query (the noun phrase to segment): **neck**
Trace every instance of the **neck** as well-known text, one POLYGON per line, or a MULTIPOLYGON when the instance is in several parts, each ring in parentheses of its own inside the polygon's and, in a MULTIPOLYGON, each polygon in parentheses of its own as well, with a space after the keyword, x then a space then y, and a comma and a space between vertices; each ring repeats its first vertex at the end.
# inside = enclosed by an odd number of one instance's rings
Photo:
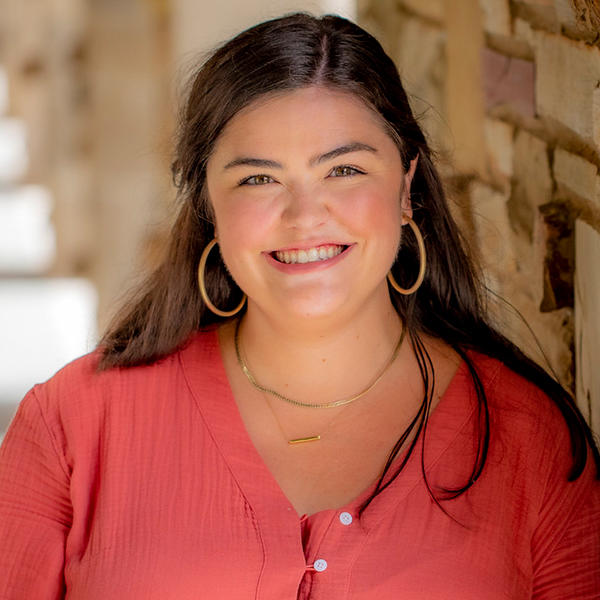
POLYGON ((391 302, 385 311, 360 311, 350 319, 337 323, 328 322, 326 327, 317 323, 285 322, 271 319, 250 303, 239 329, 240 347, 246 363, 259 383, 276 389, 288 396, 303 400, 325 402, 352 395, 369 384, 388 362, 397 344, 402 331, 402 324, 391 302))

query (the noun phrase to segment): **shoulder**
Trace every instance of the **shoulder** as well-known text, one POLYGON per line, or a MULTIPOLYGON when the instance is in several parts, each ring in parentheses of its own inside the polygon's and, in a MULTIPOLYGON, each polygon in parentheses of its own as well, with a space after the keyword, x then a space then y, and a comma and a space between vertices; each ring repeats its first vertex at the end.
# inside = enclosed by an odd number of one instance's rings
POLYGON ((481 379, 485 393, 489 412, 490 434, 490 451, 505 468, 528 476, 533 481, 567 482, 575 464, 574 443, 587 449, 586 478, 589 482, 594 479, 595 466, 591 448, 585 438, 583 429, 576 425, 576 408, 566 393, 563 399, 553 399, 534 383, 516 373, 498 360, 478 354, 471 354, 474 365, 481 379), (571 425, 566 422, 565 413, 571 415, 571 425))
MULTIPOLYGON (((522 428, 527 430, 536 429, 555 434, 560 431, 567 433, 567 427, 560 408, 555 400, 551 398, 534 383, 514 371, 498 360, 478 353, 469 353, 473 365, 481 381, 492 416, 499 420, 510 419, 515 433, 522 428)), ((565 393, 565 403, 567 402, 565 393)))
POLYGON ((203 353, 203 347, 211 347, 215 336, 213 330, 203 330, 192 335, 181 348, 152 364, 127 367, 115 367, 99 372, 98 367, 102 351, 98 349, 69 363, 48 380, 33 387, 28 396, 36 399, 42 413, 49 422, 60 422, 60 427, 65 428, 68 423, 104 419, 108 413, 123 405, 150 404, 153 397, 159 394, 176 395, 178 389, 185 385, 181 367, 182 355, 203 353))

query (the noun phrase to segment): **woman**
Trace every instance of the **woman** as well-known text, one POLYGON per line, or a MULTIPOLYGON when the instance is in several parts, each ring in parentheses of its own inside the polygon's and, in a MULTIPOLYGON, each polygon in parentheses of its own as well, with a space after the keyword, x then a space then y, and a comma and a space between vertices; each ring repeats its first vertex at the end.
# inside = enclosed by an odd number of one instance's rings
POLYGON ((448 210, 438 174, 392 62, 373 38, 346 19, 298 14, 260 24, 223 45, 195 74, 182 117, 173 169, 182 202, 165 259, 105 335, 97 352, 74 362, 26 396, 5 439, 0 465, 0 595, 4 598, 343 599, 597 598, 600 587, 600 493, 596 478, 598 458, 589 430, 567 394, 492 327, 485 313, 483 289, 448 210))

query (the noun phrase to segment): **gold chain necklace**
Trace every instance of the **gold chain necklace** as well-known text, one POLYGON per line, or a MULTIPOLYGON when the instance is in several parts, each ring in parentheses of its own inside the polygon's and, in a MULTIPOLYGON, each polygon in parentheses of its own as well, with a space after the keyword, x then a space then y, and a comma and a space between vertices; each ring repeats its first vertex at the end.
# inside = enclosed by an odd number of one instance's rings
MULTIPOLYGON (((253 387, 264 393, 269 394, 281 400, 298 407, 324 409, 342 406, 349 404, 359 399, 367 394, 380 381, 396 359, 403 342, 406 332, 406 328, 402 327, 402 332, 390 358, 383 368, 379 373, 365 389, 349 398, 342 399, 324 403, 313 404, 289 398, 278 392, 262 385, 258 382, 248 368, 241 354, 239 340, 239 332, 241 321, 240 318, 236 325, 234 337, 234 345, 238 362, 243 372, 253 387)), ((316 441, 320 440, 321 435, 315 435, 302 438, 288 440, 288 444, 295 444, 316 441)), ((273 411, 269 403, 267 402, 272 412, 273 411)))

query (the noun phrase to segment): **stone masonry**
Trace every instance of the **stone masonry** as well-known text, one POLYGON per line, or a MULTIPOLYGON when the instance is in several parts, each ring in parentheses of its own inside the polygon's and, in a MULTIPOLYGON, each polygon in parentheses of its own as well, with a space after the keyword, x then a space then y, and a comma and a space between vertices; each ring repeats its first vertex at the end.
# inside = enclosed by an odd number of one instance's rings
POLYGON ((499 327, 544 367, 555 372, 562 383, 576 393, 577 401, 596 432, 600 432, 600 373, 598 369, 600 330, 600 38, 600 10, 595 0, 434 0, 360 0, 359 21, 380 39, 397 63, 418 114, 438 155, 456 213, 479 257, 492 293, 491 308, 499 327))

